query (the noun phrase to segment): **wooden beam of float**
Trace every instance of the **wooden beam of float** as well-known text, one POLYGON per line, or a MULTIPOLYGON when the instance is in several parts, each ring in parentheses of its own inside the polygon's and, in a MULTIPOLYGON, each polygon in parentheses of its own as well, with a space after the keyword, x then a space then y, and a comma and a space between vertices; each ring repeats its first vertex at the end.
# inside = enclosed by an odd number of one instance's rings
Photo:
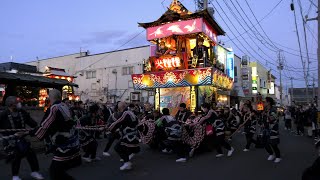
POLYGON ((202 32, 207 35, 209 39, 210 39, 215 43, 217 43, 217 33, 209 24, 204 18, 196 18, 198 19, 187 20, 174 22, 152 27, 147 28, 147 40, 151 41, 152 40, 167 37, 174 35, 184 35, 198 33, 202 32))

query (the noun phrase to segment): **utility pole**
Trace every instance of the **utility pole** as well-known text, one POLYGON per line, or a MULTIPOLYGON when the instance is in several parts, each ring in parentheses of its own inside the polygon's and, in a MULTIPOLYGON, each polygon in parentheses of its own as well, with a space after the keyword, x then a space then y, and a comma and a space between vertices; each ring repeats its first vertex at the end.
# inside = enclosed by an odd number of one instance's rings
POLYGON ((320 28, 320 14, 319 16, 320 10, 320 0, 318 0, 318 55, 317 53, 318 57, 318 89, 317 98, 318 96, 317 101, 318 101, 317 104, 319 109, 320 105, 319 107, 320 103, 320 97, 319 99, 320 93, 320 87, 319 89, 320 83, 320 48, 319 50, 320 46, 320 32, 319 34, 320 28))
POLYGON ((208 8, 208 0, 195 0, 196 5, 199 11, 200 9, 200 11, 203 10, 204 10, 208 8))
POLYGON ((306 21, 310 21, 317 20, 318 22, 318 48, 317 52, 318 62, 318 84, 317 95, 315 95, 319 98, 317 100, 318 110, 320 110, 320 97, 319 99, 320 93, 320 87, 319 89, 320 81, 320 48, 319 50, 320 46, 320 32, 319 34, 320 26, 320 14, 319 16, 320 10, 320 0, 318 0, 318 16, 315 18, 309 18, 311 19, 306 18, 306 21))
POLYGON ((205 11, 208 7, 208 0, 204 0, 204 9, 205 11))
POLYGON ((282 71, 284 67, 283 64, 282 50, 280 50, 278 54, 278 56, 279 66, 277 67, 280 73, 280 104, 282 107, 283 103, 282 101, 283 99, 283 94, 282 79, 282 71))
POLYGON ((290 78, 291 82, 291 104, 292 106, 294 101, 293 88, 293 77, 290 78))
POLYGON ((313 85, 312 83, 313 89, 313 95, 312 98, 313 96, 312 100, 312 104, 316 103, 315 102, 315 78, 313 73, 313 85))

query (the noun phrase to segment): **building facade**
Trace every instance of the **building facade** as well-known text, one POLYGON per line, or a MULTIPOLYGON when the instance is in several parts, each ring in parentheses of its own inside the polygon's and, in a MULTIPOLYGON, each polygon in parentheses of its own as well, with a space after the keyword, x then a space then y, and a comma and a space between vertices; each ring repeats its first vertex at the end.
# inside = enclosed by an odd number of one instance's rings
POLYGON ((316 87, 314 88, 308 88, 308 96, 307 98, 306 88, 290 88, 289 87, 288 92, 290 99, 291 105, 306 105, 311 103, 315 103, 317 102, 318 94, 318 88, 316 87))
POLYGON ((233 89, 231 92, 231 100, 230 105, 235 107, 239 107, 241 98, 245 97, 243 89, 243 82, 241 72, 241 59, 239 56, 235 55, 234 58, 234 82, 233 89))
MULTIPOLYGON (((82 101, 90 100, 100 102, 108 102, 112 103, 118 101, 129 101, 133 98, 138 98, 131 95, 135 91, 132 85, 131 74, 138 73, 142 73, 143 60, 149 58, 150 52, 150 46, 142 46, 139 47, 91 55, 87 53, 78 53, 69 55, 46 59, 29 62, 26 64, 37 66, 40 72, 44 72, 47 66, 64 69, 69 74, 76 77, 74 83, 78 84, 79 88, 75 90, 75 94, 80 96, 82 101)), ((148 93, 139 91, 137 92, 141 94, 137 97, 142 101, 147 101, 148 93)), ((152 98, 148 98, 150 99, 152 102, 152 98)))
POLYGON ((250 58, 247 56, 243 56, 242 59, 241 71, 242 79, 242 86, 244 93, 245 97, 242 99, 247 99, 252 101, 256 101, 256 97, 261 95, 263 99, 264 98, 267 97, 271 97, 275 99, 275 100, 278 99, 276 95, 276 82, 275 84, 276 77, 271 74, 271 72, 258 62, 250 62, 250 58))

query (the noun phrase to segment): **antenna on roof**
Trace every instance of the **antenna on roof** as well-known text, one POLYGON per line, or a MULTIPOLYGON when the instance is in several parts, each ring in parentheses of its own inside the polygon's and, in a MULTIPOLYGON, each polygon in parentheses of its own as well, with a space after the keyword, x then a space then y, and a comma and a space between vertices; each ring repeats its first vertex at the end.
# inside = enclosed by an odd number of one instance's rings
POLYGON ((40 66, 40 61, 38 56, 36 57, 37 61, 37 72, 39 72, 40 66))

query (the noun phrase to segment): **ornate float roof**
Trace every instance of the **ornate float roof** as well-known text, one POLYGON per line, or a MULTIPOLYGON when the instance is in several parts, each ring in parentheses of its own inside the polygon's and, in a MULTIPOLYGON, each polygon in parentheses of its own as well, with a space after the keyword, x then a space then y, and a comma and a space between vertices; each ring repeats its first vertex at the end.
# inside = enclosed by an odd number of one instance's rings
POLYGON ((164 23, 173 22, 184 20, 189 20, 199 18, 203 18, 208 21, 209 24, 217 31, 217 35, 224 35, 225 33, 224 31, 214 19, 211 15, 209 11, 207 9, 193 13, 192 13, 182 5, 183 4, 176 0, 174 0, 166 12, 157 20, 153 22, 143 23, 138 23, 140 27, 146 28, 158 26, 164 24, 164 23))

